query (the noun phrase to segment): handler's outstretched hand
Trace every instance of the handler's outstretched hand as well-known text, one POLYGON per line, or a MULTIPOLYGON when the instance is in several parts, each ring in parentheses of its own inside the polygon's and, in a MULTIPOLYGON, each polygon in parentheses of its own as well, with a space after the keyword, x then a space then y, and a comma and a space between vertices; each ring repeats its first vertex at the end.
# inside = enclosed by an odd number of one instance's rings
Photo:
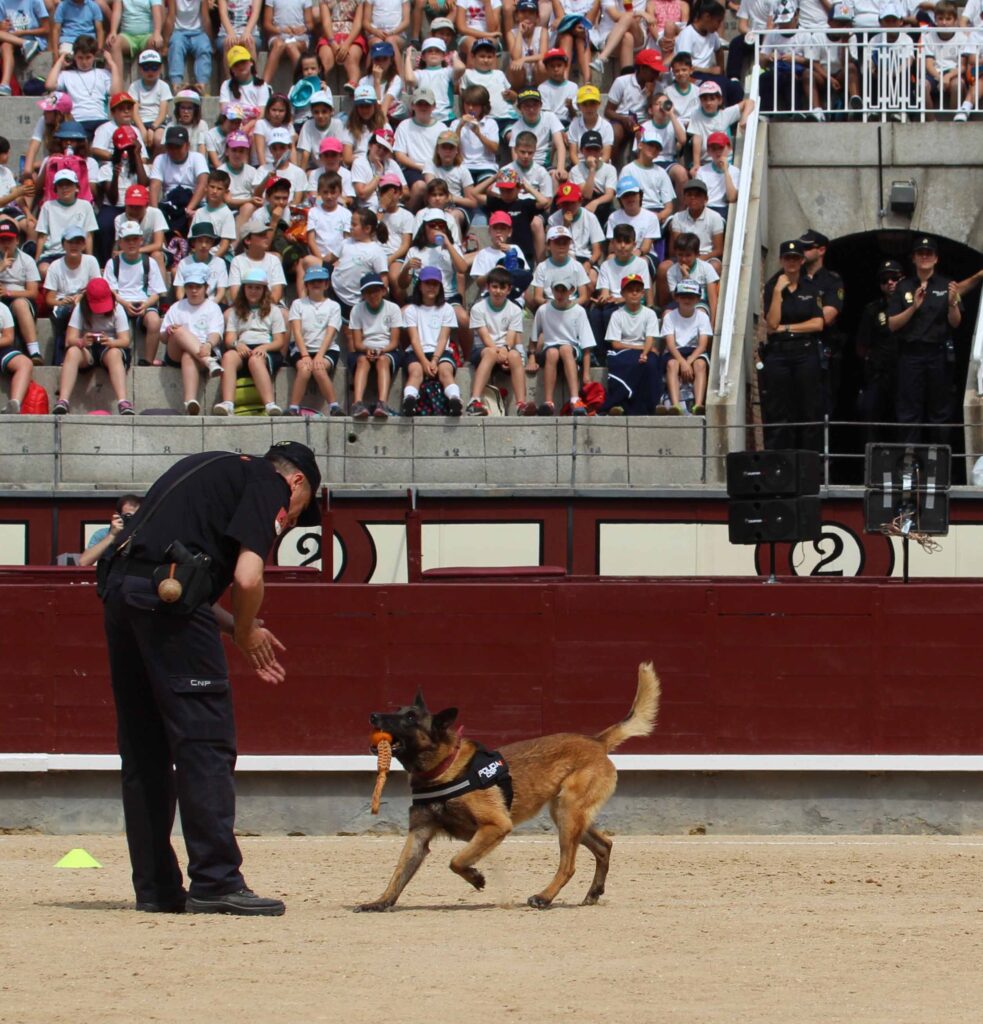
POLYGON ((277 651, 286 651, 285 646, 266 628, 256 626, 245 636, 235 636, 234 641, 241 651, 245 654, 257 675, 264 681, 276 686, 286 678, 285 670, 278 660, 277 651))

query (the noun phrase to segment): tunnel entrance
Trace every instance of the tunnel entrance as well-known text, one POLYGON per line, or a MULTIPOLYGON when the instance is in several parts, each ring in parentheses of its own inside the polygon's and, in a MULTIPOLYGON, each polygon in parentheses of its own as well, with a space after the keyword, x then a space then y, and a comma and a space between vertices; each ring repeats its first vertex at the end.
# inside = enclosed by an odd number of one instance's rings
MULTIPOLYGON (((862 365, 856 351, 856 335, 864 305, 880 296, 875 269, 883 259, 893 259, 899 262, 907 274, 913 272, 910 249, 916 233, 912 231, 884 230, 847 235, 831 241, 826 254, 826 266, 840 274, 844 282, 844 308, 838 323, 844 338, 839 384, 834 400, 833 419, 837 421, 860 420, 859 405, 862 383, 862 365)), ((863 484, 863 454, 868 432, 862 426, 839 426, 831 429, 831 447, 835 454, 831 464, 831 481, 842 484, 863 484)), ((963 421, 962 402, 981 292, 978 286, 963 297, 963 321, 954 334, 956 353, 956 369, 950 417, 953 424, 961 427, 963 421)), ((939 246, 938 271, 959 282, 980 269, 983 258, 979 252, 959 242, 933 235, 939 246)), ((952 429, 947 440, 953 448, 953 483, 965 483, 964 461, 955 457, 964 452, 964 435, 962 429, 952 429)), ((885 435, 881 440, 892 441, 896 439, 885 435)))

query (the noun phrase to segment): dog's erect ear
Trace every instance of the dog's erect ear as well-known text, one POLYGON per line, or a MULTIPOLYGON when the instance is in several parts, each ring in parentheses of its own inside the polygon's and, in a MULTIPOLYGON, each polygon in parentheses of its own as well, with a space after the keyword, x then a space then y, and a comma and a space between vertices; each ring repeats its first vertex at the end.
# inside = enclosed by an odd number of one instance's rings
POLYGON ((414 699, 414 706, 420 710, 425 712, 427 709, 422 692, 422 688, 419 688, 414 699))
POLYGON ((447 730, 457 717, 458 713, 458 708, 452 707, 443 710, 435 714, 432 719, 432 730, 434 734, 447 730))

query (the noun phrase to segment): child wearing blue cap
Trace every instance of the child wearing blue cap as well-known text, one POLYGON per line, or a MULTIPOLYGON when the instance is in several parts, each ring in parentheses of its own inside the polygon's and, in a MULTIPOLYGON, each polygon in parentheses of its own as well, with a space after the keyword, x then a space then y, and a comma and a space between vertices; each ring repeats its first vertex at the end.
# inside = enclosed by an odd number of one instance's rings
POLYGON ((361 300, 352 307, 350 325, 352 351, 349 355, 349 372, 353 374, 353 403, 351 413, 354 419, 367 419, 370 414, 379 419, 385 419, 397 413, 386 403, 393 378, 402 364, 398 348, 401 331, 404 325, 402 314, 398 306, 385 298, 386 287, 382 277, 377 273, 367 273, 360 279, 361 300), (363 400, 370 372, 374 367, 376 374, 378 400, 372 410, 363 400))
POLYGON ((312 377, 329 407, 329 416, 340 416, 345 414, 337 401, 331 378, 341 354, 337 339, 342 326, 341 308, 338 303, 325 296, 330 275, 324 267, 312 266, 305 271, 304 278, 307 295, 292 302, 288 315, 289 337, 288 363, 296 369, 296 376, 292 387, 287 414, 294 416, 300 415, 300 405, 312 377))
POLYGON ((426 266, 421 269, 409 304, 404 308, 403 315, 410 342, 405 358, 407 373, 403 395, 402 416, 411 416, 415 414, 423 382, 437 380, 447 400, 449 416, 460 417, 463 410, 460 388, 455 381, 456 361, 449 346, 451 333, 457 326, 457 318, 453 309, 445 300, 442 271, 436 266, 426 266))
POLYGON ((403 82, 398 72, 397 51, 392 42, 375 42, 370 49, 370 71, 359 80, 355 98, 356 106, 359 102, 358 90, 366 86, 370 89, 385 118, 398 119, 406 116, 407 109, 402 98, 403 82))

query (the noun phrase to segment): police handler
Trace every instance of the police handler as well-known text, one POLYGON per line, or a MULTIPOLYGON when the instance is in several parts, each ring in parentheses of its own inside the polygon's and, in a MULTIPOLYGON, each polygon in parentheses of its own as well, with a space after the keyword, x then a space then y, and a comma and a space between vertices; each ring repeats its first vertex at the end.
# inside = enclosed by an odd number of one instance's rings
POLYGON ((825 411, 832 417, 836 407, 841 376, 844 336, 838 322, 844 306, 844 285, 841 276, 825 267, 825 258, 829 242, 828 236, 809 228, 800 239, 803 248, 804 258, 803 275, 820 289, 824 323, 820 352, 820 363, 825 379, 825 411))
MULTIPOLYGON (((896 373, 898 338, 889 328, 888 319, 891 303, 898 284, 904 277, 903 267, 895 260, 885 259, 880 262, 877 269, 877 277, 880 296, 864 306, 858 325, 855 340, 856 353, 863 363, 863 382, 859 405, 861 419, 872 424, 894 423, 895 419, 896 373)), ((890 428, 871 426, 867 432, 867 442, 891 440, 890 428)))
POLYGON ((782 242, 779 251, 781 270, 766 282, 764 289, 764 308, 768 340, 762 352, 763 365, 759 370, 759 384, 764 422, 770 426, 765 429, 765 446, 770 449, 809 449, 818 451, 822 448, 823 384, 819 350, 824 323, 820 288, 802 273, 804 259, 803 244, 797 240, 782 242), (811 422, 815 425, 800 427, 786 426, 798 422, 811 422))
POLYGON ((276 916, 284 913, 284 903, 251 893, 240 871, 242 857, 234 835, 236 735, 227 665, 219 631, 229 634, 262 681, 276 685, 286 677, 277 653, 285 648, 257 617, 263 598, 264 563, 278 535, 296 524, 313 525, 320 522, 316 501, 321 478, 312 450, 294 441, 274 445, 263 458, 210 451, 181 459, 158 479, 108 557, 101 583, 113 694, 117 715, 124 815, 138 910, 150 912, 194 912, 276 916), (170 838, 176 804, 180 807, 190 882, 187 894, 170 838), (182 599, 190 597, 191 609, 162 599, 160 593, 174 598, 173 581, 161 587, 162 579, 184 573, 182 599), (215 604, 231 582, 232 615, 215 604))
MULTIPOLYGON (((912 252, 915 274, 898 283, 893 295, 888 322, 891 331, 899 335, 899 348, 896 414, 899 422, 905 424, 946 424, 952 412, 955 350, 951 332, 961 324, 961 299, 956 282, 937 272, 938 252, 936 241, 927 235, 916 238, 912 252)), ((902 443, 917 443, 921 430, 916 426, 902 432, 902 443)))

